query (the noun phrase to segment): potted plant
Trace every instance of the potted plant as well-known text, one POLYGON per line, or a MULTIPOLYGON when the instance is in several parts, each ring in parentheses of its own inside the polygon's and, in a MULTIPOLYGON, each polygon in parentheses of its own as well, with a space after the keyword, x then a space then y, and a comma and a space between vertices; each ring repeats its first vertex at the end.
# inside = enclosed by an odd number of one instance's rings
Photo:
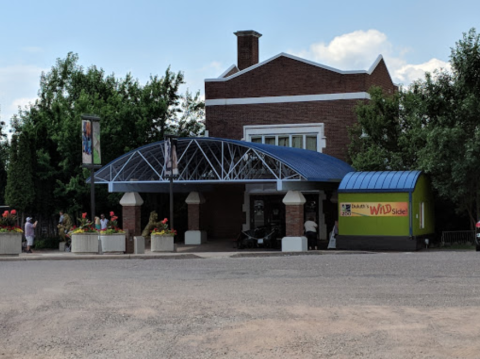
POLYGON ((98 253, 99 249, 98 231, 95 229, 94 225, 87 217, 87 213, 82 213, 82 219, 78 218, 80 224, 78 227, 74 226, 71 232, 71 252, 79 254, 84 253, 98 253))
POLYGON ((112 210, 110 213, 110 219, 107 224, 107 228, 100 231, 100 237, 102 252, 106 253, 111 252, 126 252, 125 231, 118 227, 118 218, 112 210))
POLYGON ((3 213, 0 219, 0 255, 19 255, 22 251, 22 238, 23 230, 16 225, 16 210, 12 209, 10 212, 7 210, 3 213))
POLYGON ((167 224, 168 220, 167 218, 160 222, 158 227, 154 228, 151 232, 151 252, 175 251, 174 240, 174 236, 178 233, 173 229, 169 229, 167 224))

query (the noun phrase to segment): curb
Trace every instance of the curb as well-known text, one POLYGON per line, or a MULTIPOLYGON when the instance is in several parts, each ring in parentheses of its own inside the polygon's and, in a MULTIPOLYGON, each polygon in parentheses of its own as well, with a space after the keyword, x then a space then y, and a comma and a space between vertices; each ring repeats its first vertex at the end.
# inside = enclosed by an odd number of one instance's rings
POLYGON ((0 257, 0 262, 3 261, 7 262, 12 261, 44 261, 48 260, 59 261, 66 260, 64 261, 75 260, 106 260, 145 259, 143 260, 152 259, 202 259, 201 257, 194 254, 184 254, 162 255, 133 255, 129 254, 127 255, 74 255, 66 257, 67 256, 63 257, 59 255, 51 256, 46 255, 44 256, 33 256, 29 257, 11 256, 0 257))

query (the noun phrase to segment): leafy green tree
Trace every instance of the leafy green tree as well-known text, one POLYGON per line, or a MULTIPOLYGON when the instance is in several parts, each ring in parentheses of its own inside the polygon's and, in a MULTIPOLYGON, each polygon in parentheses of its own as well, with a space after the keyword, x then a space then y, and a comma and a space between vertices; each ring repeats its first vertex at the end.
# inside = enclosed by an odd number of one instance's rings
POLYGON ((472 226, 480 217, 480 35, 476 34, 475 29, 471 29, 456 45, 452 50, 450 60, 452 71, 438 71, 433 74, 426 74, 426 80, 414 83, 410 88, 400 91, 392 96, 384 95, 380 89, 370 89, 371 101, 358 107, 357 111, 359 122, 350 132, 352 140, 349 150, 351 163, 358 170, 400 170, 419 169, 430 175, 434 189, 445 199, 452 201, 458 213, 468 213, 472 226))
POLYGON ((10 150, 10 161, 8 170, 7 183, 5 194, 6 203, 11 207, 16 209, 24 213, 31 210, 33 205, 35 195, 32 168, 30 142, 26 134, 22 134, 18 135, 13 135, 10 150))
POLYGON ((5 122, 0 120, 0 204, 5 204, 5 189, 7 182, 7 173, 8 151, 8 144, 4 130, 5 126, 5 122))
MULTIPOLYGON (((129 74, 123 79, 110 75, 106 75, 103 70, 93 66, 86 69, 78 64, 78 55, 69 52, 66 58, 58 60, 48 73, 43 73, 40 80, 39 98, 32 108, 20 111, 13 126, 17 134, 24 134, 31 139, 32 163, 35 175, 35 212, 52 214, 62 208, 76 218, 79 212, 90 209, 90 186, 86 184, 86 180, 90 175, 90 171, 81 167, 81 115, 86 114, 94 114, 100 117, 102 157, 102 163, 107 163, 133 149, 152 142, 162 140, 165 134, 176 132, 175 123, 187 123, 183 126, 190 132, 200 131, 202 127, 195 127, 190 118, 182 122, 182 105, 184 97, 179 94, 179 86, 184 83, 183 73, 172 73, 168 67, 163 76, 151 76, 146 84, 142 85, 129 74)), ((106 186, 96 186, 96 207, 99 212, 120 211, 118 202, 120 194, 108 194, 106 186)), ((190 96, 189 100, 195 114, 199 113, 203 105, 199 98, 190 96)))
POLYGON ((458 212, 467 212, 472 225, 480 218, 480 35, 476 34, 475 30, 471 29, 456 45, 452 50, 451 59, 452 72, 439 72, 434 76, 428 75, 421 89, 422 100, 425 104, 425 113, 429 120, 428 127, 428 134, 423 148, 420 152, 419 167, 431 175, 433 185, 441 195, 452 200, 456 205, 458 212))
POLYGON ((355 169, 363 171, 408 170, 416 167, 418 160, 418 152, 423 146, 425 138, 424 130, 426 119, 421 115, 422 104, 416 91, 400 91, 391 95, 385 94, 380 87, 372 87, 369 92, 371 100, 356 107, 358 123, 348 130, 351 140, 348 150, 349 160, 355 169))

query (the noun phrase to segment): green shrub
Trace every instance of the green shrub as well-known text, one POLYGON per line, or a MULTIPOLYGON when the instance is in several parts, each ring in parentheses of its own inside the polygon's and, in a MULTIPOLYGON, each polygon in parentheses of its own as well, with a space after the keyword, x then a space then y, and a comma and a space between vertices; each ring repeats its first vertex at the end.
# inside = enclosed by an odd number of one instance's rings
POLYGON ((59 247, 59 238, 57 237, 41 237, 43 238, 35 239, 34 244, 34 249, 58 249, 59 247))

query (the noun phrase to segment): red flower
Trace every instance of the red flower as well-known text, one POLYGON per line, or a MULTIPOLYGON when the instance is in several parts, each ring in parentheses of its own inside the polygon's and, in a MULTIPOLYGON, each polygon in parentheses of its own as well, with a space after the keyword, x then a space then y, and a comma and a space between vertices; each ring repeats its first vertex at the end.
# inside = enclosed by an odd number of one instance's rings
POLYGON ((16 210, 11 210, 10 214, 15 215, 16 214, 16 210))
POLYGON ((82 218, 85 219, 86 219, 87 215, 87 212, 83 213, 82 214, 82 218))
POLYGON ((113 211, 111 211, 110 214, 111 217, 115 215, 113 211))
POLYGON ((8 210, 4 212, 2 216, 5 217, 7 217, 9 214, 8 210))
POLYGON ((165 224, 169 221, 168 220, 167 218, 163 218, 165 219, 161 222, 164 224, 165 224))

